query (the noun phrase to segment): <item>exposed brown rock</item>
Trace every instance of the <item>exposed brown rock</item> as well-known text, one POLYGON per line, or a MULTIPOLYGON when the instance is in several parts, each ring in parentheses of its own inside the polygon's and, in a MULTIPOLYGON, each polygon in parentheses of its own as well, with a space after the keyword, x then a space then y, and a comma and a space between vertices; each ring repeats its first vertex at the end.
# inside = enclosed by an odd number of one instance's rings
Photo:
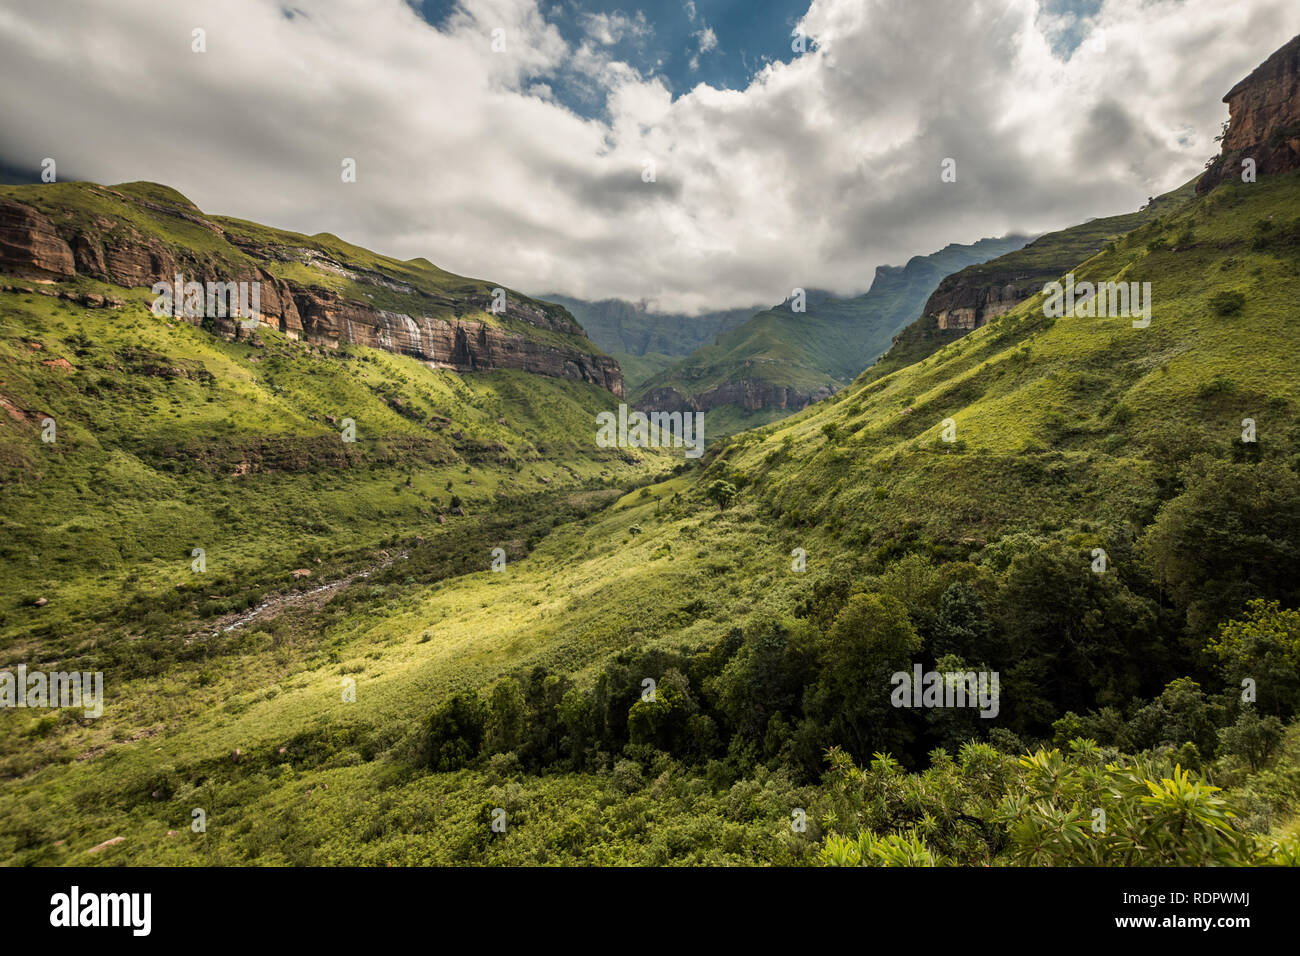
POLYGON ((27 420, 27 415, 20 409, 2 395, 0 395, 0 405, 13 420, 21 422, 27 420))
POLYGON ((94 277, 125 287, 150 286, 166 277, 168 282, 177 270, 177 263, 171 252, 159 242, 132 236, 116 241, 105 243, 103 249, 105 268, 103 275, 94 277))
POLYGON ((1006 274, 987 274, 958 272, 944 279, 926 303, 924 314, 935 316, 940 330, 957 329, 972 330, 985 324, 1041 290, 1042 284, 1041 277, 1006 274))
MULTIPOLYGON (((624 383, 618 361, 575 345, 567 346, 547 337, 528 334, 529 327, 585 341, 585 333, 564 309, 509 295, 500 325, 461 317, 461 313, 492 311, 493 297, 478 291, 434 295, 418 293, 407 284, 383 273, 338 263, 316 249, 264 248, 253 240, 230 236, 191 206, 155 203, 103 188, 102 192, 151 211, 201 225, 233 244, 229 261, 142 234, 133 224, 103 216, 56 226, 37 209, 16 201, 0 201, 0 271, 50 281, 82 275, 128 288, 151 287, 160 282, 173 284, 179 274, 185 282, 259 282, 261 321, 290 337, 330 348, 353 343, 409 355, 438 367, 462 371, 512 369, 594 383, 622 397, 624 383), (346 276, 356 282, 425 298, 429 314, 409 315, 346 298, 330 289, 285 281, 248 262, 246 257, 269 262, 277 260, 309 261, 323 270, 346 276)), ((234 316, 184 320, 204 325, 223 338, 261 344, 254 332, 234 316)), ((64 296, 94 307, 120 304, 122 300, 64 292, 64 296)))
POLYGON ((1254 159, 1257 176, 1281 173, 1300 167, 1300 34, 1275 52, 1245 78, 1236 84, 1223 98, 1229 109, 1229 126, 1222 142, 1222 151, 1197 184, 1196 193, 1204 194, 1218 184, 1242 176, 1244 159, 1254 159))
POLYGON ((98 242, 92 242, 85 234, 77 234, 71 244, 72 251, 74 255, 76 271, 80 274, 101 277, 108 275, 102 247, 98 242))
POLYGON ((36 209, 15 201, 0 199, 0 263, 9 273, 38 278, 69 278, 75 275, 75 265, 71 249, 56 233, 53 223, 36 209))
MULTIPOLYGON (((466 371, 487 371, 495 369, 514 369, 596 383, 619 396, 623 395, 623 377, 616 359, 549 344, 528 336, 474 320, 419 316, 390 312, 346 301, 330 290, 315 288, 293 291, 304 339, 336 347, 342 343, 355 343, 421 358, 437 367, 466 371)), ((526 302, 509 305, 505 317, 564 334, 582 334, 577 324, 560 324, 526 302)))

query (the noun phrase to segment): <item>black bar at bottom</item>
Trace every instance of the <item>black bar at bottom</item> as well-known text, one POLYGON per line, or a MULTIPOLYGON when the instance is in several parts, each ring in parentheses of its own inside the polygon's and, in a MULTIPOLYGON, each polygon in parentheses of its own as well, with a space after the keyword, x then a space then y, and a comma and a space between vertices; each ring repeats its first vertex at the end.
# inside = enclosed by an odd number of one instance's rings
POLYGON ((372 945, 396 930, 433 940, 453 927, 488 933, 494 945, 512 937, 533 945, 546 936, 592 940, 591 933, 609 931, 606 942, 648 934, 665 942, 684 932, 697 941, 714 936, 731 944, 784 928, 803 933, 853 934, 872 943, 975 934, 991 947, 1010 946, 1026 932, 1050 930, 1071 941, 1136 935, 1146 940, 1197 933, 1219 943, 1258 929, 1277 933, 1294 924, 1297 876, 1292 869, 693 869, 65 869, 0 870, 9 939, 27 940, 31 934, 121 940, 128 945, 178 941, 247 942, 251 930, 261 939, 336 945, 352 939, 372 945), (73 922, 118 922, 116 926, 72 926, 73 922))

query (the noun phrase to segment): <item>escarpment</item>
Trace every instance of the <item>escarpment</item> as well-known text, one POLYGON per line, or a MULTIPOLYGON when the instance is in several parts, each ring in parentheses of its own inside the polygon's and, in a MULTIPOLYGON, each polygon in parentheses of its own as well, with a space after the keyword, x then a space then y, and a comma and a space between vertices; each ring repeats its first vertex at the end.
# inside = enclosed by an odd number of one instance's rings
POLYGON ((1040 292, 1046 284, 1058 279, 1074 267, 1101 252, 1112 242, 1159 216, 1178 208, 1193 195, 1193 183, 1189 182, 1175 190, 1152 199, 1137 212, 1095 219, 1039 236, 1021 248, 949 274, 940 281, 923 308, 920 321, 941 333, 955 332, 961 334, 983 326, 1040 292))
POLYGON ((1236 84, 1223 98, 1229 109, 1229 123, 1222 139, 1222 148, 1196 186, 1197 195, 1204 194, 1223 182, 1243 175, 1252 164, 1255 176, 1283 173, 1300 167, 1300 34, 1270 56, 1246 77, 1236 84))
MULTIPOLYGON (((282 331, 287 337, 329 347, 356 344, 408 355, 438 367, 469 373, 507 369, 594 383, 622 397, 624 380, 617 360, 603 353, 564 308, 440 270, 425 260, 397 261, 351 246, 325 234, 306 237, 202 213, 180 194, 150 183, 109 188, 87 183, 16 187, 0 198, 0 273, 46 285, 89 279, 125 288, 152 288, 159 283, 257 283, 259 323, 282 331)), ((253 334, 237 317, 221 314, 185 315, 180 316, 230 340, 253 334)))

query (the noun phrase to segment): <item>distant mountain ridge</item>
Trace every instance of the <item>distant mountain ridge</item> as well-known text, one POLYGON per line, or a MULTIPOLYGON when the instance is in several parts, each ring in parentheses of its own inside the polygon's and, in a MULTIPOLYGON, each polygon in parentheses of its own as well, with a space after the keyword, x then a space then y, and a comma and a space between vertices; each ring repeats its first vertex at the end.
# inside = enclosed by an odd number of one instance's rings
POLYGON ((742 324, 762 309, 761 305, 709 312, 693 316, 680 313, 665 313, 648 309, 645 304, 616 299, 589 301, 556 294, 546 294, 537 298, 561 305, 577 318, 593 342, 616 358, 623 370, 627 391, 632 392, 655 373, 698 348, 714 342, 717 336, 742 324))
POLYGON ((791 300, 757 314, 741 325, 720 335, 715 344, 703 347, 628 392, 639 407, 655 410, 712 411, 709 434, 716 436, 775 420, 826 397, 850 382, 888 348, 894 335, 921 311, 923 304, 945 276, 964 267, 1021 248, 1031 237, 1014 235, 967 244, 951 244, 929 256, 915 256, 904 266, 879 266, 869 290, 861 296, 843 297, 818 289, 805 292, 805 312, 794 312, 791 300))
POLYGON ((1109 217, 1090 219, 1083 223, 1041 236, 1022 248, 982 263, 968 266, 945 277, 925 304, 923 315, 934 317, 938 328, 971 330, 985 324, 1041 290, 1044 283, 1054 280, 1074 265, 1102 251, 1106 243, 1182 203, 1191 195, 1190 184, 1155 200, 1138 212, 1109 217))
POLYGON ((547 294, 537 298, 564 306, 581 324, 593 342, 610 353, 623 352, 639 356, 654 352, 669 355, 687 355, 696 348, 710 343, 720 334, 741 324, 761 309, 761 305, 709 312, 694 316, 681 313, 666 313, 647 309, 644 304, 618 299, 591 301, 555 294, 547 294))

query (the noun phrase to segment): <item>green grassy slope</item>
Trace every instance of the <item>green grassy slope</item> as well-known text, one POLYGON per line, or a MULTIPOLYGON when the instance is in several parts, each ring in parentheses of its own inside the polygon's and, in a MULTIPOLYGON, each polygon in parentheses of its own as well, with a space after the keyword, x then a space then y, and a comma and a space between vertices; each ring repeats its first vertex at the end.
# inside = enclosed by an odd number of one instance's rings
MULTIPOLYGON (((1155 303, 1150 327, 1135 330, 1126 319, 1044 318, 1039 296, 915 365, 857 383, 793 417, 721 443, 697 466, 588 514, 599 502, 571 497, 547 535, 534 525, 541 507, 463 531, 465 558, 452 537, 409 544, 410 558, 338 590, 153 671, 137 663, 109 671, 110 703, 100 721, 9 711, 0 762, 0 860, 34 863, 808 862, 835 857, 863 825, 906 834, 929 814, 925 841, 964 862, 1049 861, 1032 847, 1034 825, 998 809, 1004 785, 1033 793, 1035 770, 985 747, 937 758, 924 774, 902 777, 886 762, 803 782, 781 761, 801 744, 791 711, 754 737, 709 745, 707 724, 691 723, 697 741, 671 753, 644 743, 589 755, 580 771, 555 761, 544 774, 521 770, 515 746, 444 773, 428 769, 428 715, 453 693, 477 690, 490 700, 506 674, 528 687, 530 713, 552 695, 570 721, 621 660, 634 681, 681 666, 701 707, 715 700, 716 656, 781 619, 793 634, 825 627, 851 586, 895 599, 929 640, 937 598, 954 580, 1006 589, 1023 564, 998 557, 1018 541, 1055 542, 1078 557, 1086 581, 1088 549, 1103 543, 1116 554, 1122 579, 1148 600, 1124 567, 1125 548, 1178 489, 1177 471, 1197 451, 1234 461, 1243 417, 1259 421, 1259 460, 1293 470, 1300 447, 1295 366, 1300 331, 1289 312, 1300 291, 1300 175, 1229 187, 1153 220, 1075 268, 1079 278, 1151 281, 1155 303), (505 573, 486 570, 489 542, 534 537, 532 551, 514 547, 505 573), (953 816, 953 796, 1004 842, 991 845, 953 816), (723 477, 741 490, 725 512, 704 500, 707 487, 723 477), (494 836, 488 822, 494 807, 508 811, 511 829, 494 836), (897 817, 872 794, 907 793, 897 817), (808 831, 791 832, 791 807, 807 810, 808 831), (207 833, 190 831, 193 808, 207 812, 207 833), (807 573, 792 571, 792 549, 807 551, 807 573), (941 422, 954 420, 957 442, 941 441, 941 422), (345 679, 355 679, 356 702, 341 699, 345 679), (1235 312, 1221 293, 1243 294, 1235 312)), ((27 582, 68 589, 42 611, 84 597, 109 616, 128 599, 113 593, 113 555, 101 570, 72 545, 71 524, 113 525, 90 507, 106 493, 129 495, 137 476, 112 486, 107 454, 103 473, 69 474, 44 497, 24 486, 23 543, 4 563, 27 582), (19 569, 43 536, 68 562, 57 574, 19 569)), ((1298 749, 1295 728, 1281 751, 1285 773, 1257 777, 1230 763, 1203 768, 1257 802, 1253 827, 1264 844, 1298 749)), ((352 399, 405 370, 404 397, 442 393, 387 355, 324 379, 352 399)), ((229 498, 242 516, 259 496, 309 491, 195 475, 190 484, 157 486, 158 509, 182 492, 229 498)), ((404 460, 375 477, 334 468, 325 479, 350 500, 407 502, 404 460)), ((237 372, 277 385, 247 346, 210 345, 226 363, 218 411, 239 407, 237 372)), ((524 415, 497 382, 465 397, 467 425, 490 431, 499 413, 524 415)), ((187 575, 189 539, 157 545, 137 589, 187 575)), ((5 626, 7 658, 55 636, 30 623, 34 611, 10 605, 5 626)), ((17 473, 50 466, 30 437, 3 445, 17 473)), ((37 314, 22 319, 52 341, 92 317, 37 314)), ((6 328, 5 392, 20 380, 23 329, 6 328)), ((1170 676, 1159 655, 1143 660, 1142 692, 1153 696, 1170 676)), ((572 469, 630 479, 647 465, 610 460, 572 469)), ((458 462, 425 484, 436 496, 445 473, 463 496, 477 493, 458 462)), ((366 534, 346 526, 351 503, 321 516, 360 544, 366 534)), ((69 431, 77 449, 100 441, 72 413, 69 431)), ((145 480, 175 482, 175 477, 119 453, 145 480)), ((50 660, 95 660, 90 650, 58 645, 50 660)), ((191 413, 143 393, 158 406, 145 420, 191 413)), ((192 348, 193 329, 160 327, 160 334, 192 348)), ((397 414, 375 398, 356 419, 397 414)), ((588 411, 581 394, 566 391, 553 399, 588 411)), ((298 400, 313 413, 346 403, 298 400)), ((294 391, 318 387, 281 373, 294 391)), ((527 473, 561 479, 536 461, 527 473)), ((300 537, 279 526, 287 551, 300 537)), ((196 612, 178 608, 176 627, 196 612)), ((1142 773, 1172 774, 1159 762, 1142 773)))
POLYGON ((462 377, 406 357, 364 348, 312 349, 263 328, 260 346, 225 342, 185 323, 149 314, 147 290, 130 290, 125 308, 93 310, 45 295, 0 294, 0 391, 7 409, 0 417, 0 468, 5 486, 0 553, 8 585, 0 613, 6 658, 38 648, 47 656, 81 652, 107 633, 166 643, 189 612, 206 619, 255 605, 266 592, 294 586, 288 572, 309 567, 316 582, 363 563, 386 542, 455 533, 456 526, 541 491, 615 485, 672 463, 660 451, 595 448, 596 412, 616 406, 618 399, 593 385, 508 371, 462 377), (190 572, 193 548, 207 551, 207 575, 190 572), (55 420, 56 441, 42 442, 42 420, 55 420), (343 442, 344 419, 355 421, 356 442, 343 442), (454 495, 470 517, 450 515, 454 495))
POLYGON ((1172 213, 1194 196, 1195 178, 1177 189, 1157 197, 1137 212, 1092 219, 1080 224, 1040 236, 1019 249, 965 268, 948 280, 954 283, 964 278, 994 275, 1009 272, 1025 275, 1035 284, 1050 281, 1072 265, 1091 257, 1116 237, 1126 234, 1152 220, 1172 213))
POLYGON ((618 361, 623 373, 625 390, 629 392, 636 389, 642 383, 679 360, 679 356, 657 352, 647 352, 643 354, 636 354, 615 349, 610 349, 609 354, 618 361))
POLYGON ((1194 179, 1177 189, 1157 197, 1137 212, 1095 219, 1041 236, 1023 247, 950 273, 940 282, 923 315, 900 331, 888 349, 866 372, 869 379, 879 378, 920 361, 941 347, 964 336, 969 330, 960 328, 940 329, 934 310, 952 297, 963 297, 961 291, 1010 284, 1027 291, 1036 290, 1059 277, 1075 265, 1102 251, 1109 243, 1159 217, 1169 215, 1194 197, 1194 179))
POLYGON ((1271 449, 1287 449, 1300 438, 1293 418, 1298 394, 1293 374, 1300 328, 1286 316, 1297 290, 1295 250, 1286 228, 1300 213, 1297 178, 1293 174, 1246 188, 1228 188, 1159 216, 1073 269, 1078 280, 1150 281, 1154 292, 1151 326, 1137 330, 1124 318, 1045 318, 1042 294, 918 363, 876 379, 870 372, 833 399, 748 439, 736 464, 756 469, 771 500, 810 518, 841 514, 863 531, 891 534, 919 521, 935 534, 995 533, 1013 520, 1026 526, 1070 523, 1078 513, 1130 518, 1152 505, 1158 471, 1197 449, 1220 450, 1239 436, 1243 416, 1270 422, 1271 449), (1034 461, 1069 470, 1070 497, 1034 482, 1034 461), (1210 302, 1220 293, 1236 291, 1246 296, 1240 312, 1221 316, 1210 302), (981 485, 977 510, 953 507, 969 484, 996 477, 994 485, 981 485), (956 422, 957 447, 940 441, 941 422, 950 417, 956 422), (781 465, 765 464, 767 454, 784 448, 781 465))

